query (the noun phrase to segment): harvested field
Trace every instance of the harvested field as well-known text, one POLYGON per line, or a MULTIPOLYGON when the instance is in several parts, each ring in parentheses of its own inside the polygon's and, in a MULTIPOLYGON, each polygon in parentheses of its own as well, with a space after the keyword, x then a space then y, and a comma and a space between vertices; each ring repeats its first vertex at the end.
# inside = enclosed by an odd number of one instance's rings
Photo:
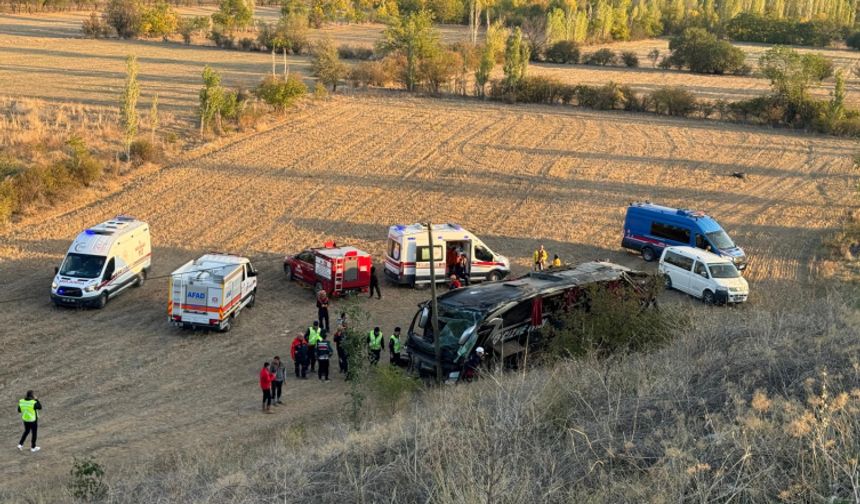
MULTIPOLYGON (((301 330, 315 315, 311 293, 283 280, 279 257, 330 238, 381 254, 388 224, 428 219, 459 222, 478 233, 495 250, 511 257, 519 271, 526 269, 530 253, 538 242, 571 263, 601 257, 644 268, 644 262, 618 249, 625 203, 638 198, 703 209, 715 215, 752 258, 749 274, 755 304, 767 305, 788 285, 813 283, 823 275, 819 241, 854 203, 853 141, 697 121, 664 119, 626 113, 596 113, 574 109, 489 105, 472 101, 423 100, 396 95, 338 98, 310 106, 268 132, 243 135, 213 151, 139 178, 124 189, 60 216, 27 219, 0 235, 0 282, 4 287, 0 348, 0 401, 8 405, 26 388, 35 388, 46 402, 41 431, 43 451, 38 458, 25 454, 0 458, 0 474, 15 487, 57 488, 54 478, 66 476, 72 456, 93 455, 110 467, 132 466, 167 450, 217 445, 241 447, 247 432, 295 422, 315 422, 344 411, 343 383, 286 382, 287 406, 271 417, 258 414, 256 372, 264 359, 288 353, 289 331, 301 330), (134 215, 151 223, 154 251, 153 278, 143 288, 127 291, 101 311, 56 310, 47 302, 51 273, 77 231, 121 212, 134 215), (261 272, 259 301, 228 335, 181 332, 166 325, 166 279, 156 279, 193 257, 213 248, 254 257, 261 272), (731 171, 746 171, 747 181, 729 177, 731 171)), ((360 300, 377 325, 406 327, 425 292, 384 287, 384 300, 360 300)), ((20 424, 8 414, 0 422, 0 437, 15 438, 20 424)))

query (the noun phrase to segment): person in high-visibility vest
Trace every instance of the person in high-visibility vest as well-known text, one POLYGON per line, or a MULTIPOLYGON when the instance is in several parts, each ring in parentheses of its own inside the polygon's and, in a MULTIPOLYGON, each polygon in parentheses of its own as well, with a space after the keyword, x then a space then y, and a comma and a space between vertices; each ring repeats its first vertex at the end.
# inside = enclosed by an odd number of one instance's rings
POLYGON ((389 338, 389 342, 390 364, 397 366, 400 366, 400 353, 402 345, 401 340, 401 327, 396 327, 393 334, 389 338))
POLYGON ((546 268, 548 260, 548 253, 542 244, 538 249, 534 251, 533 257, 534 267, 534 271, 542 271, 546 268))
POLYGON ((308 342, 310 362, 310 371, 313 373, 316 367, 316 343, 321 340, 321 329, 318 321, 314 321, 312 326, 306 331, 305 336, 308 342))
POLYGON ((26 394, 25 398, 19 400, 18 405, 18 411, 21 415, 24 425, 24 432, 17 446, 18 450, 23 450, 27 436, 32 433, 31 440, 31 452, 38 452, 40 448, 37 444, 38 414, 37 411, 42 409, 42 405, 35 396, 32 390, 28 390, 26 394))
POLYGON ((561 260, 557 254, 555 254, 552 263, 552 267, 554 268, 558 268, 562 266, 562 264, 561 260))
POLYGON ((368 342, 370 353, 370 363, 373 365, 377 365, 380 358, 382 346, 383 346, 383 335, 379 327, 375 327, 372 331, 369 332, 368 342))

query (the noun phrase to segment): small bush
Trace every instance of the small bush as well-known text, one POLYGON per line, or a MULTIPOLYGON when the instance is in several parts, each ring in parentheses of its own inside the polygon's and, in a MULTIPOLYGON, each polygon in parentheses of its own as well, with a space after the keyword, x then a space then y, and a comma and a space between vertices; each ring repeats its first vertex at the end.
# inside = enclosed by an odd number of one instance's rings
POLYGON ((343 59, 372 60, 374 56, 374 52, 372 48, 358 46, 342 45, 337 48, 339 57, 343 59))
POLYGON ((617 61, 617 55, 611 50, 607 48, 603 48, 587 56, 585 60, 585 64, 590 65, 596 65, 605 66, 613 64, 617 61))
POLYGON ((139 35, 141 27, 141 9, 138 0, 110 0, 107 6, 105 14, 106 23, 112 27, 120 38, 132 38, 139 35))
POLYGON ((9 221, 18 208, 18 203, 17 192, 12 179, 10 178, 5 180, 0 180, 0 224, 2 224, 9 221))
POLYGON ((178 22, 178 17, 176 12, 171 5, 163 1, 159 1, 150 7, 142 10, 140 32, 144 35, 150 37, 160 37, 165 38, 176 31, 178 22))
POLYGON ((132 142, 130 148, 130 153, 132 160, 139 163, 152 162, 157 162, 160 158, 160 151, 157 146, 146 139, 139 139, 132 142))
POLYGON ((554 104, 562 101, 562 92, 566 85, 562 83, 557 79, 544 76, 525 76, 517 85, 515 89, 509 91, 513 93, 513 101, 524 103, 531 103, 554 104))
POLYGON ((860 31, 856 31, 848 35, 845 40, 846 45, 851 48, 856 49, 860 49, 860 31))
POLYGON ((89 18, 85 19, 82 23, 82 32, 85 37, 98 39, 99 38, 105 38, 111 35, 111 28, 104 20, 104 19, 95 12, 92 12, 89 18))
POLYGON ((724 40, 720 40, 713 34, 701 28, 688 28, 681 34, 672 38, 669 47, 672 52, 670 59, 672 64, 679 67, 686 67, 696 73, 715 74, 738 73, 744 70, 745 62, 745 55, 743 51, 724 40))
POLYGON ((837 135, 858 138, 860 138, 860 117, 853 116, 855 117, 847 117, 836 122, 833 126, 832 133, 837 135))
POLYGON ((595 86, 579 85, 575 87, 575 94, 578 105, 599 110, 611 110, 620 108, 625 102, 627 98, 624 94, 624 89, 620 86, 611 82, 603 86, 595 86))
POLYGON ((350 69, 349 78, 354 88, 370 86, 383 87, 394 80, 394 70, 387 60, 361 62, 355 65, 350 69))
POLYGON ((565 41, 567 40, 557 42, 546 49, 545 56, 548 61, 559 64, 575 64, 579 62, 580 56, 580 50, 577 44, 571 41, 565 41))
POLYGON ((254 51, 259 50, 256 41, 251 38, 245 37, 239 40, 239 46, 242 50, 247 51, 254 51))
POLYGON ((216 26, 209 34, 209 38, 214 42, 217 47, 225 49, 235 49, 236 45, 235 36, 231 33, 226 32, 221 28, 216 26))
POLYGON ((267 76, 256 90, 257 96, 266 103, 278 110, 284 111, 291 106, 302 97, 307 94, 307 87, 299 78, 294 75, 290 75, 286 80, 280 77, 267 76))
POLYGON ((177 31, 182 37, 185 44, 190 46, 193 36, 200 34, 208 29, 209 27, 210 18, 206 16, 199 16, 195 17, 184 17, 180 18, 177 24, 177 31))
POLYGON ((103 164, 98 160, 93 158, 84 142, 78 137, 73 137, 66 142, 69 157, 66 163, 66 167, 71 177, 87 187, 100 178, 103 172, 103 164))
POLYGON ((84 501, 95 501, 103 499, 107 494, 108 488, 103 480, 105 473, 103 467, 93 459, 89 458, 79 459, 75 458, 70 473, 70 479, 68 483, 68 488, 71 495, 76 499, 84 501))
POLYGON ((664 56, 660 61, 658 64, 658 68, 662 69, 663 70, 669 70, 673 67, 673 63, 670 57, 664 56))
POLYGON ((416 378, 409 376, 402 369, 395 367, 385 365, 374 368, 370 381, 375 391, 378 398, 390 411, 394 411, 402 400, 410 396, 420 388, 420 381, 416 378))
POLYGON ((621 59, 625 66, 632 68, 639 66, 639 59, 636 53, 631 51, 626 51, 621 53, 621 59))
POLYGON ((679 87, 668 87, 656 90, 650 94, 650 100, 656 113, 672 116, 687 117, 697 110, 697 102, 695 96, 691 92, 679 87))

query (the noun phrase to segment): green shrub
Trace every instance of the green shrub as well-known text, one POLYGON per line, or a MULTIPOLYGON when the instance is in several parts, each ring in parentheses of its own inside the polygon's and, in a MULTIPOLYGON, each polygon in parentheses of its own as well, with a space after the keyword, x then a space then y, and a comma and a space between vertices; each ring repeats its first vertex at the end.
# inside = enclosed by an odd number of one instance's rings
POLYGON ((140 30, 141 34, 150 37, 160 37, 165 38, 177 31, 178 17, 174 8, 169 4, 162 0, 149 7, 142 10, 140 30))
POLYGON ((378 399, 392 411, 396 410, 397 406, 403 399, 407 398, 420 388, 420 380, 407 374, 401 369, 397 367, 381 365, 372 370, 372 374, 369 378, 378 399))
POLYGON ((182 37, 185 44, 189 46, 194 36, 208 30, 210 18, 206 16, 197 16, 195 17, 180 17, 177 23, 177 31, 182 37))
POLYGON ((572 310, 562 321, 562 328, 555 332, 553 343, 565 356, 579 356, 591 354, 606 356, 611 354, 632 352, 650 349, 669 340, 676 331, 686 325, 687 321, 677 312, 664 308, 658 309, 654 306, 642 306, 638 296, 622 294, 617 291, 598 286, 592 286, 586 290, 587 301, 584 307, 572 310))
POLYGON ((16 189, 11 178, 3 180, 0 180, 0 224, 7 222, 18 209, 18 201, 16 189))
POLYGON ((394 80, 395 68, 392 62, 392 58, 387 58, 383 60, 373 61, 363 61, 353 66, 350 70, 349 75, 349 79, 354 87, 364 87, 371 86, 382 87, 388 84, 394 80))
POLYGON ((584 63, 588 65, 596 65, 605 66, 613 64, 617 61, 617 55, 611 50, 607 48, 603 48, 587 56, 584 63))
POLYGON ((562 90, 567 86, 556 79, 551 77, 541 76, 525 76, 514 89, 510 90, 513 94, 513 100, 517 102, 526 103, 531 103, 554 104, 562 101, 562 90))
POLYGON ((66 162, 66 167, 70 176, 82 184, 88 186, 100 178, 103 172, 103 164, 98 160, 93 157, 82 139, 76 136, 69 139, 66 143, 69 158, 66 162))
POLYGON ((159 161, 161 157, 161 153, 157 146, 152 143, 147 139, 137 139, 131 143, 130 150, 131 159, 138 163, 153 162, 159 161))
POLYGON ((225 49, 236 49, 236 41, 235 37, 232 33, 225 31, 221 26, 215 26, 209 34, 209 37, 217 47, 225 49))
POLYGON ((110 0, 106 8, 105 17, 107 24, 112 27, 120 38, 132 38, 139 35, 141 27, 141 8, 138 0, 110 0))
POLYGON ((742 50, 723 40, 718 40, 716 36, 701 28, 688 28, 680 35, 673 37, 670 42, 669 47, 672 52, 670 59, 673 66, 686 67, 696 73, 716 74, 735 73, 742 71, 745 64, 745 56, 742 50))
POLYGON ((620 86, 611 82, 602 86, 595 86, 579 85, 575 87, 575 93, 577 104, 581 106, 601 110, 611 110, 621 108, 627 98, 624 94, 624 89, 620 86))
POLYGON ((256 92, 258 97, 271 106, 280 111, 284 111, 291 106, 308 92, 307 87, 299 78, 294 75, 290 75, 286 80, 280 77, 267 76, 259 86, 256 92))
POLYGON ((374 58, 374 52, 372 48, 357 46, 345 45, 341 45, 336 49, 340 58, 345 59, 370 60, 374 58))
POLYGON ((106 23, 102 16, 98 15, 96 12, 92 12, 89 18, 86 18, 82 23, 82 32, 85 37, 92 38, 105 38, 110 36, 112 30, 110 25, 106 23))
POLYGON ((833 126, 831 133, 842 136, 852 137, 856 138, 860 137, 860 117, 855 116, 853 117, 846 117, 836 122, 833 126))
POLYGON ((671 57, 664 56, 660 61, 657 66, 661 69, 664 70, 668 70, 672 68, 673 64, 671 57))
POLYGON ((653 91, 650 95, 650 100, 656 113, 672 116, 687 117, 696 111, 697 107, 697 101, 694 94, 681 87, 667 87, 653 91))
POLYGON ((631 51, 626 51, 621 53, 621 59, 625 66, 632 68, 639 66, 639 59, 636 53, 631 51))
POLYGON ((580 50, 577 44, 571 41, 564 40, 552 44, 545 52, 545 56, 548 61, 559 64, 575 64, 579 62, 580 56, 580 50))
POLYGON ((103 467, 93 459, 89 458, 79 459, 75 458, 70 473, 70 478, 68 484, 68 488, 71 495, 76 499, 84 501, 97 501, 106 497, 108 490, 107 486, 103 480, 105 473, 103 467))
POLYGON ((855 49, 860 49, 860 31, 855 31, 847 36, 845 39, 845 42, 848 47, 855 49))
POLYGON ((256 41, 251 38, 245 37, 239 40, 239 46, 242 50, 247 51, 254 51, 259 50, 256 41))
POLYGON ((843 37, 843 28, 832 22, 824 20, 816 20, 803 22, 789 19, 777 19, 773 17, 746 13, 741 13, 727 22, 725 26, 725 35, 733 40, 739 41, 786 45, 827 46, 833 41, 843 37))

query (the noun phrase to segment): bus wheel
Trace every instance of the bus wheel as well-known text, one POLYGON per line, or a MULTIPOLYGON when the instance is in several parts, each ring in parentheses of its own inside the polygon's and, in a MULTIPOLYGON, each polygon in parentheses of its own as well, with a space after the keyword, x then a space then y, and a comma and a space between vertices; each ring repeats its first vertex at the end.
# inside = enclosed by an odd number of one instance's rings
POLYGON ((647 262, 651 262, 655 260, 656 259, 656 255, 654 250, 650 247, 645 247, 641 250, 642 258, 647 262))

